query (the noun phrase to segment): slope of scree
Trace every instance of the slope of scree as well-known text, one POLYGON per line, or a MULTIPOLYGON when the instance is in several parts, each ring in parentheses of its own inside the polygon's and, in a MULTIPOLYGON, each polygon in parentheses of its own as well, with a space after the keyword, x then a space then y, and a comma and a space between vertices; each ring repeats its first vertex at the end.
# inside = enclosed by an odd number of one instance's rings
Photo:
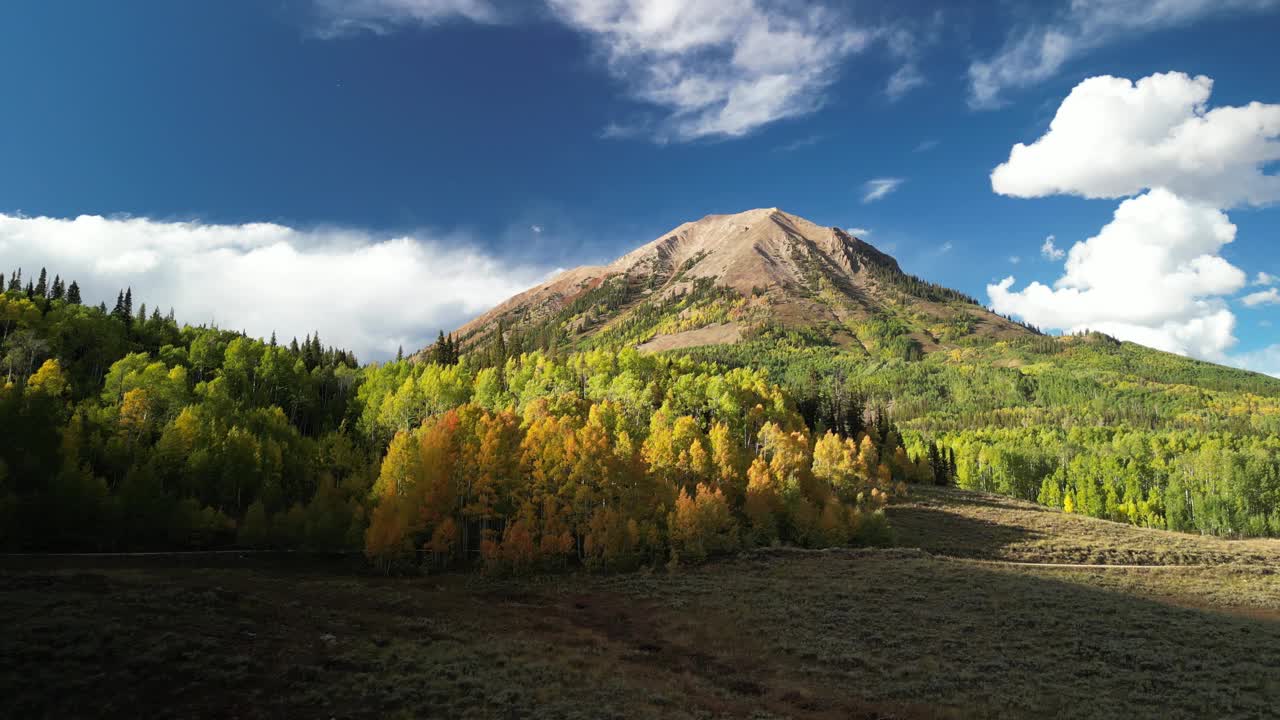
POLYGON ((952 347, 963 338, 1008 339, 1032 335, 1035 331, 986 310, 970 297, 904 273, 894 258, 838 228, 823 227, 774 207, 727 215, 712 215, 680 226, 607 265, 577 267, 512 298, 455 330, 454 338, 470 350, 496 341, 496 328, 504 327, 504 342, 514 341, 520 348, 603 345, 658 350, 728 343, 780 334, 806 344, 842 346, 888 356, 909 356, 952 347))

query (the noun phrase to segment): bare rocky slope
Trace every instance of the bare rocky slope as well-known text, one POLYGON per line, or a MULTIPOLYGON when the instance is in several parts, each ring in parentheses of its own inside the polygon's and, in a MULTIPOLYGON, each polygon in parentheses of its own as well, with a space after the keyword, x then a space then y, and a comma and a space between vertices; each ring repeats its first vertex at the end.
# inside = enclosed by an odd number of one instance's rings
POLYGON ((962 294, 903 273, 895 259, 838 228, 820 226, 774 207, 727 215, 712 215, 684 224, 607 265, 577 267, 512 298, 459 328, 454 335, 467 348, 493 341, 498 326, 530 345, 595 343, 655 350, 729 343, 781 333, 804 342, 866 348, 871 353, 908 354, 947 349, 963 338, 1012 339, 1034 331, 990 312, 962 294))

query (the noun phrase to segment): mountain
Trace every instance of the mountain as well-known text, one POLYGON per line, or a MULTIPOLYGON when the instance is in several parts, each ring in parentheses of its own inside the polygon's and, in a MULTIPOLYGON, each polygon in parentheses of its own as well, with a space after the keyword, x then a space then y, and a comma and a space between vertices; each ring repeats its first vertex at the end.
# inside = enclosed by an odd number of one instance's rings
POLYGON ((953 347, 963 338, 1011 339, 1035 335, 1036 331, 988 311, 970 297, 905 273, 894 258, 839 228, 824 227, 776 208, 763 208, 730 215, 712 215, 681 225, 606 265, 577 267, 510 299, 459 328, 454 335, 464 348, 491 343, 500 324, 528 348, 555 344, 633 346, 652 351, 736 342, 783 333, 809 344, 830 345, 870 354, 909 357, 953 347))

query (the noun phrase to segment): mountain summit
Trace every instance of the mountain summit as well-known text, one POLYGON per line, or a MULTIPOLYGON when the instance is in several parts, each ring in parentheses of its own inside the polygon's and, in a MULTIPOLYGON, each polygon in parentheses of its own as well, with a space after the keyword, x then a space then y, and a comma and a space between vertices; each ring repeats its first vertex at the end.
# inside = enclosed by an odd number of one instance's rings
POLYGON ((783 336, 804 344, 832 344, 863 349, 872 354, 911 356, 948 347, 967 335, 996 339, 1027 335, 1034 331, 990 312, 968 296, 904 273, 894 258, 838 228, 821 226, 777 208, 763 208, 730 215, 712 215, 683 224, 607 265, 577 267, 512 298, 456 330, 456 339, 468 348, 496 340, 495 330, 500 326, 524 347, 591 344, 634 345, 646 350, 660 350, 783 336))

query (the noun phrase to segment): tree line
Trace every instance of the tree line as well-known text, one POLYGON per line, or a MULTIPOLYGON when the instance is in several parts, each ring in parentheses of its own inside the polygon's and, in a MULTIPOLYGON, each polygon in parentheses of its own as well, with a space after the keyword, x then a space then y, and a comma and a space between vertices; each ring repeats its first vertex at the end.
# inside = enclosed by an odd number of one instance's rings
POLYGON ((69 285, 58 276, 39 294, 35 281, 0 294, 0 345, 6 362, 0 401, 0 544, 14 549, 93 550, 237 547, 361 549, 385 566, 428 555, 433 564, 520 570, 571 563, 611 569, 660 562, 690 562, 748 545, 777 542, 819 545, 884 541, 883 504, 908 481, 933 482, 937 466, 926 453, 910 455, 896 426, 853 397, 819 408, 799 405, 762 371, 607 349, 567 354, 497 348, 482 353, 444 335, 424 358, 360 366, 351 352, 322 344, 317 333, 284 344, 214 327, 183 325, 121 290, 112 309, 72 302, 69 285))

